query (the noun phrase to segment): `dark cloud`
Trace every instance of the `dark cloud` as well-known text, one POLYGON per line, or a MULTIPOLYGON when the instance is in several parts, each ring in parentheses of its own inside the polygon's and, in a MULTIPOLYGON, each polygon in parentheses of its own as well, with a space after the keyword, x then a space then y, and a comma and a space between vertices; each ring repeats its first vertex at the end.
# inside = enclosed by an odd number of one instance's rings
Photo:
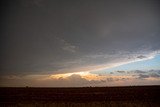
POLYGON ((160 70, 156 70, 153 69, 151 70, 148 71, 152 73, 156 73, 160 74, 160 70))
POLYGON ((143 79, 151 77, 149 75, 141 74, 139 74, 139 79, 143 79))
POLYGON ((160 76, 159 74, 153 73, 149 75, 151 76, 149 77, 159 78, 160 76))
POLYGON ((107 78, 106 80, 109 82, 113 82, 115 80, 112 78, 107 78))
POLYGON ((137 70, 133 72, 137 73, 147 73, 145 71, 137 70))
POLYGON ((139 76, 139 79, 143 79, 152 77, 155 78, 159 78, 160 76, 159 74, 155 73, 150 73, 146 74, 141 74, 137 75, 139 76))
POLYGON ((112 72, 110 72, 110 74, 115 74, 112 72))
POLYGON ((119 73, 126 73, 126 71, 116 71, 119 73))
POLYGON ((13 1, 7 0, 5 3, 1 4, 1 32, 0 47, 1 51, 0 56, 1 70, 0 75, 11 74, 45 74, 54 73, 52 74, 70 72, 72 68, 75 68, 101 65, 105 64, 107 65, 129 61, 133 61, 137 58, 141 59, 145 58, 153 52, 160 50, 160 11, 160 2, 156 0, 135 0, 137 1, 129 0, 117 1, 109 0, 99 0, 101 1, 93 0, 94 1, 86 0, 52 0, 19 0, 13 1))
POLYGON ((148 58, 146 56, 141 55, 139 56, 136 57, 140 59, 148 58))

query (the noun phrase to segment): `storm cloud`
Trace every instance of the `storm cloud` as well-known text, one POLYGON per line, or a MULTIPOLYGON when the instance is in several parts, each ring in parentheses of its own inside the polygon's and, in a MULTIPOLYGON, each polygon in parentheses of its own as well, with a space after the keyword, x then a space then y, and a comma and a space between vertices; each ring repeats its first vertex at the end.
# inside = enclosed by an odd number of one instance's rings
MULTIPOLYGON (((1 75, 6 75, 10 74, 14 75, 47 74, 55 74, 73 72, 78 72, 90 70, 92 71, 95 67, 103 66, 102 68, 114 65, 118 63, 133 61, 141 59, 145 59, 155 55, 155 54, 159 53, 160 47, 160 2, 157 0, 117 0, 78 0, 60 0, 14 0, 16 1, 7 0, 1 4, 1 41, 0 39, 1 49, 0 57, 1 65, 1 75)), ((146 78, 149 76, 144 74, 139 76, 142 78, 146 78)))

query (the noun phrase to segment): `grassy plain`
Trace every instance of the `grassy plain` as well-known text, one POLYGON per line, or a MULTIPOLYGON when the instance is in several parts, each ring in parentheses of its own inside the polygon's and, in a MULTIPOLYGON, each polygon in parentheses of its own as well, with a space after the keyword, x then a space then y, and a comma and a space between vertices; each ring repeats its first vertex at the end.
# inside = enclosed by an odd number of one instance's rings
POLYGON ((1 87, 0 90, 0 107, 52 107, 160 107, 160 86, 130 86, 126 87, 91 87, 71 88, 42 88, 38 87, 34 88, 34 87, 20 87, 14 88, 16 87, 1 87))

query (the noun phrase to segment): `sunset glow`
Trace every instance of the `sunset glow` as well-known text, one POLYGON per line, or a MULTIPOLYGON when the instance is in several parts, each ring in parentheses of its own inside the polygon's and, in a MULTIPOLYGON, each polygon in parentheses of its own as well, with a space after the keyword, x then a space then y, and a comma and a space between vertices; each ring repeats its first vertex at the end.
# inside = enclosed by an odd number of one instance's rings
POLYGON ((1 59, 0 80, 0 87, 23 87, 27 86, 40 87, 74 87, 97 86, 111 86, 150 85, 160 85, 160 11, 159 1, 155 0, 101 0, 58 0, 18 0, 14 1, 8 0, 2 4, 1 37, 1 51, 0 55, 1 59))

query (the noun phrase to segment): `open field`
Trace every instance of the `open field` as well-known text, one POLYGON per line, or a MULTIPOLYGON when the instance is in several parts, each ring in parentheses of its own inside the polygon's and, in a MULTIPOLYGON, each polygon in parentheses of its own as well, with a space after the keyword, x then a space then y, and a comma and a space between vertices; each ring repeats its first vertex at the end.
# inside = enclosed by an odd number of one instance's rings
POLYGON ((28 107, 34 107, 32 106, 43 107, 41 106, 50 107, 107 107, 105 106, 114 107, 118 107, 116 106, 123 107, 160 107, 160 86, 134 86, 130 87, 94 87, 74 88, 33 88, 29 87, 23 88, 0 88, 0 106, 3 107, 3 106, 16 107, 16 106, 21 107, 25 106, 28 107))

